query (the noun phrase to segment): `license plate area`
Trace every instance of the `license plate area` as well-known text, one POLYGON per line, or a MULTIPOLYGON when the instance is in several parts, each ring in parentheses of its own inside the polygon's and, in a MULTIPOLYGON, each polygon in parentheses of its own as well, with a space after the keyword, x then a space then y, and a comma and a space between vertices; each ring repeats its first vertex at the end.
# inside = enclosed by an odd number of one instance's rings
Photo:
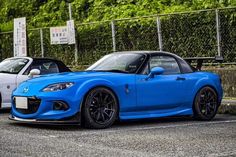
POLYGON ((17 109, 28 109, 28 98, 26 97, 15 97, 15 104, 17 109))

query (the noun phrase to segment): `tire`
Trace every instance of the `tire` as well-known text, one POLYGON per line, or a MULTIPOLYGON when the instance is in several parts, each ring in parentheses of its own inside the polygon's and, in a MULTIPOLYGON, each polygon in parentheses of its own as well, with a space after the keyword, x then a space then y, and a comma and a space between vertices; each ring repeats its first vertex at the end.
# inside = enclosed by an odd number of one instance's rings
POLYGON ((217 112, 219 104, 218 103, 218 97, 216 91, 212 88, 208 86, 206 86, 199 90, 195 98, 193 107, 194 117, 199 120, 210 120, 214 118, 217 112))
POLYGON ((118 102, 116 98, 116 97, 112 91, 106 88, 102 87, 98 87, 93 89, 87 94, 82 110, 83 114, 84 125, 86 128, 101 129, 110 127, 115 121, 117 119, 118 111, 118 102))

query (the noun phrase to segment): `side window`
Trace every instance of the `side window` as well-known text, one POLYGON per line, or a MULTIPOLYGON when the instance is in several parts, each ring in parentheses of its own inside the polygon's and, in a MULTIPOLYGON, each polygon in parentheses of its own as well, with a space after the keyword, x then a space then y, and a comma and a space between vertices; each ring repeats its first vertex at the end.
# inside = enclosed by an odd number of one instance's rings
POLYGON ((36 69, 40 70, 40 75, 50 74, 55 73, 59 73, 59 69, 57 64, 55 62, 48 60, 35 60, 30 67, 28 71, 27 69, 27 74, 31 71, 29 70, 36 69))
POLYGON ((174 60, 176 59, 170 56, 153 56, 150 60, 150 69, 152 69, 154 67, 161 67, 165 69, 164 74, 178 74, 180 73, 180 69, 178 64, 176 60, 174 60))

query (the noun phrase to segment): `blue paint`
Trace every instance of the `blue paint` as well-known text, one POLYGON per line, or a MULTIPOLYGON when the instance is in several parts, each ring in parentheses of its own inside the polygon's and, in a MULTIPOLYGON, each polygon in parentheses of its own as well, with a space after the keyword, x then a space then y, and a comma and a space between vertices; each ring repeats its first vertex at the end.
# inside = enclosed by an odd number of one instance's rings
POLYGON ((206 72, 196 72, 183 74, 165 75, 154 75, 154 77, 146 79, 149 75, 135 74, 129 74, 105 72, 86 71, 88 72, 63 73, 44 76, 32 79, 24 82, 13 92, 13 96, 30 97, 36 96, 38 98, 42 100, 42 101, 36 113, 32 114, 23 114, 17 111, 14 104, 12 106, 12 114, 16 117, 27 119, 38 119, 45 120, 43 119, 57 120, 72 116, 81 111, 81 105, 84 97, 87 92, 94 87, 103 86, 111 89, 117 96, 119 104, 119 118, 122 120, 148 118, 163 117, 168 116, 189 115, 193 115, 192 106, 196 94, 203 86, 210 86, 214 88, 218 95, 219 102, 221 101, 223 93, 219 76, 215 74, 206 72), (67 89, 55 92, 43 92, 42 90, 49 85, 63 82, 73 82, 75 85, 67 89), (59 111, 53 110, 53 102, 56 100, 63 100, 69 105, 69 109, 65 111, 59 111), (24 88, 29 88, 28 92, 24 94, 24 88))

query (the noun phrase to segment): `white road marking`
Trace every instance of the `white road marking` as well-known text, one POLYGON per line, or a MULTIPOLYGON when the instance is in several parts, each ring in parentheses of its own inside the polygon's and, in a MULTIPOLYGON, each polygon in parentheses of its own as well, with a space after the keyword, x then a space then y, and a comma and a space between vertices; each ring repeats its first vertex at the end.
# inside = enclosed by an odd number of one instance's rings
POLYGON ((89 135, 103 133, 110 133, 126 131, 140 131, 144 130, 159 129, 173 128, 182 127, 197 126, 204 125, 215 124, 232 123, 236 123, 236 120, 228 120, 224 121, 219 121, 203 122, 199 122, 187 124, 175 124, 171 125, 157 126, 140 127, 124 129, 121 129, 117 130, 119 129, 109 130, 97 130, 96 132, 94 131, 89 131, 81 134, 84 135, 89 135))

